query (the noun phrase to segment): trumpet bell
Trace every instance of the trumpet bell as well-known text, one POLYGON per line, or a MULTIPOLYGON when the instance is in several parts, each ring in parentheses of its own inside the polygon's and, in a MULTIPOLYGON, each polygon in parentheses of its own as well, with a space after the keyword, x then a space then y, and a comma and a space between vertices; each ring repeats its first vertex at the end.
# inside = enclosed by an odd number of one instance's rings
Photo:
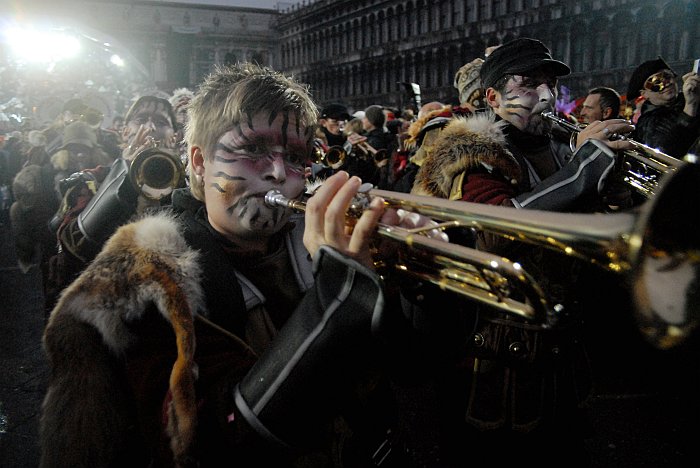
POLYGON ((174 189, 185 186, 185 170, 181 160, 175 155, 163 149, 155 147, 147 149, 139 153, 132 162, 129 171, 129 177, 132 184, 142 195, 151 200, 159 200, 171 194, 174 189))
POLYGON ((318 146, 314 148, 313 158, 312 161, 317 164, 336 169, 342 166, 347 156, 347 154, 344 148, 340 146, 332 146, 325 151, 318 146))
POLYGON ((647 339, 658 348, 665 349, 673 347, 684 341, 700 322, 700 236, 697 228, 700 224, 700 194, 697 189, 700 178, 700 166, 688 163, 663 180, 657 195, 649 201, 650 207, 640 215, 629 241, 631 256, 634 261, 631 278, 631 286, 635 305, 634 309, 640 330, 647 339))

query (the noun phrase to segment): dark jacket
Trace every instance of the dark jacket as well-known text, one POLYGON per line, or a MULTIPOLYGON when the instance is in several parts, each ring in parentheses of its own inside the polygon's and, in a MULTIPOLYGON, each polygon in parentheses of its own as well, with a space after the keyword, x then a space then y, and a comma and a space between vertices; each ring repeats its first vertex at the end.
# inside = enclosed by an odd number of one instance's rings
POLYGON ((700 116, 691 117, 683 112, 685 101, 683 95, 679 94, 675 102, 668 106, 655 106, 647 101, 643 104, 641 114, 637 122, 633 135, 633 139, 665 153, 676 158, 681 159, 686 155, 693 144, 700 136, 700 116))
MULTIPOLYGON (((555 324, 543 326, 483 305, 455 303, 442 309, 454 314, 425 314, 425 330, 449 330, 440 346, 447 349, 430 393, 445 416, 439 421, 447 441, 441 448, 455 466, 459 466, 471 457, 457 446, 469 440, 488 451, 500 437, 527 437, 533 451, 550 446, 553 439, 568 447, 577 428, 576 416, 578 405, 587 395, 590 383, 588 366, 580 340, 580 312, 572 286, 580 268, 576 261, 540 247, 510 241, 477 231, 477 244, 480 248, 517 262, 537 281, 550 305, 563 304, 563 313, 555 324), (460 313, 462 325, 443 326, 445 320, 457 323, 460 313), (454 341, 451 353, 447 344, 450 335, 454 341), (567 424, 572 431, 555 429, 567 424)), ((570 161, 571 155, 566 143, 522 134, 503 121, 495 121, 486 114, 471 117, 451 119, 433 143, 420 168, 413 189, 416 194, 495 205, 513 206, 512 200, 537 188, 550 175, 537 170, 526 159, 530 153, 539 153, 551 155, 550 171, 555 174, 570 161)), ((491 452, 485 456, 497 464, 508 459, 508 454, 491 452)), ((570 210, 585 207, 585 200, 572 197, 567 205, 570 210)), ((508 294, 518 297, 514 283, 509 283, 508 294)), ((426 345, 433 349, 438 339, 434 339, 426 345)), ((547 452, 548 459, 556 458, 553 452, 547 452)))

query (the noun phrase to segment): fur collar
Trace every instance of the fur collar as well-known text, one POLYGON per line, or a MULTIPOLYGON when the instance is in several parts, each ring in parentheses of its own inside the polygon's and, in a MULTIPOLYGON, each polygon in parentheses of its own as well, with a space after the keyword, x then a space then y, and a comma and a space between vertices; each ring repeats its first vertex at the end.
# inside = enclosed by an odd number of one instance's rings
POLYGON ((500 172, 508 181, 521 180, 521 170, 516 160, 506 147, 506 140, 503 129, 506 123, 502 121, 497 121, 491 113, 478 113, 469 117, 455 117, 445 127, 432 146, 418 172, 412 193, 449 198, 454 178, 463 172, 480 166, 490 172, 500 172))
POLYGON ((135 342, 129 325, 143 316, 152 303, 172 326, 178 344, 177 357, 170 374, 170 391, 172 396, 168 409, 168 432, 175 460, 180 460, 186 457, 194 438, 197 416, 196 398, 194 388, 197 372, 194 356, 195 346, 194 315, 203 308, 203 294, 200 283, 201 277, 199 254, 188 246, 181 232, 179 223, 170 215, 163 213, 120 227, 108 241, 97 257, 63 293, 51 315, 44 336, 44 343, 49 357, 82 352, 76 349, 66 349, 62 336, 70 331, 61 328, 62 318, 69 316, 82 323, 89 324, 98 331, 110 352, 118 358, 135 342))

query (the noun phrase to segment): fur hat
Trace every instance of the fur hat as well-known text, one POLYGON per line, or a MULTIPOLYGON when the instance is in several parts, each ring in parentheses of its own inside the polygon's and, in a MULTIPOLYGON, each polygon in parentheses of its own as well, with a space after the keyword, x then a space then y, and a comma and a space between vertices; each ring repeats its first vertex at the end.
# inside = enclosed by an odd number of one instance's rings
POLYGON ((93 149, 97 144, 95 131, 87 124, 81 121, 75 121, 65 127, 63 135, 63 146, 59 149, 66 149, 68 145, 74 144, 79 144, 93 149))
POLYGON ((639 65, 634 71, 629 82, 626 98, 628 102, 633 102, 636 98, 640 96, 640 92, 643 87, 645 82, 648 77, 662 70, 667 69, 676 74, 670 66, 665 61, 660 55, 657 59, 646 61, 639 65))
POLYGON ((550 51, 541 41, 529 38, 519 38, 502 45, 491 52, 482 65, 480 72, 481 83, 485 89, 491 87, 503 76, 511 74, 521 74, 542 68, 554 76, 564 76, 569 74, 571 70, 566 64, 552 58, 550 51))
POLYGON ((454 87, 458 90, 460 103, 467 103, 472 105, 476 108, 483 108, 485 103, 483 99, 484 95, 479 76, 479 73, 484 60, 480 58, 477 58, 472 61, 462 66, 457 72, 454 79, 454 87))
POLYGON ((173 95, 170 97, 169 101, 175 113, 183 107, 188 105, 190 101, 194 98, 194 93, 187 88, 178 88, 173 91, 173 95))
POLYGON ((383 128, 385 121, 385 117, 382 106, 376 105, 372 105, 365 109, 365 117, 374 127, 379 128, 383 128))
POLYGON ((38 130, 33 130, 28 133, 28 140, 29 144, 33 147, 43 147, 47 145, 47 139, 44 133, 38 130))

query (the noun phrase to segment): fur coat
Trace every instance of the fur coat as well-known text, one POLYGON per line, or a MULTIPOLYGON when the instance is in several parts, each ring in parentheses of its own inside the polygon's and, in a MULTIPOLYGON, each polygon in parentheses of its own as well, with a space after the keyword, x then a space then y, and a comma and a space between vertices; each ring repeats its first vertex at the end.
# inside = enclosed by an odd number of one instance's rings
MULTIPOLYGON (((204 308, 200 254, 188 246, 179 223, 170 214, 158 214, 121 227, 85 271, 63 293, 49 320, 44 336, 44 346, 53 372, 43 404, 41 423, 42 466, 142 466, 155 459, 166 465, 189 466, 196 442, 199 417, 208 392, 198 393, 197 387, 213 388, 212 382, 224 379, 238 380, 255 361, 255 354, 243 341, 207 321, 202 315, 204 308), (212 359, 204 353, 213 350, 221 356, 226 355, 225 367, 202 377, 197 363, 212 359), (163 446, 171 449, 156 454, 163 446)), ((221 426, 225 428, 227 421, 218 421, 221 426)))
POLYGON ((455 117, 446 125, 432 145, 430 151, 426 154, 416 178, 412 193, 451 199, 461 199, 461 181, 465 172, 471 170, 484 170, 503 178, 503 180, 514 185, 520 183, 523 176, 520 166, 506 146, 506 138, 503 132, 504 121, 496 122, 491 114, 476 114, 470 117, 455 117))

